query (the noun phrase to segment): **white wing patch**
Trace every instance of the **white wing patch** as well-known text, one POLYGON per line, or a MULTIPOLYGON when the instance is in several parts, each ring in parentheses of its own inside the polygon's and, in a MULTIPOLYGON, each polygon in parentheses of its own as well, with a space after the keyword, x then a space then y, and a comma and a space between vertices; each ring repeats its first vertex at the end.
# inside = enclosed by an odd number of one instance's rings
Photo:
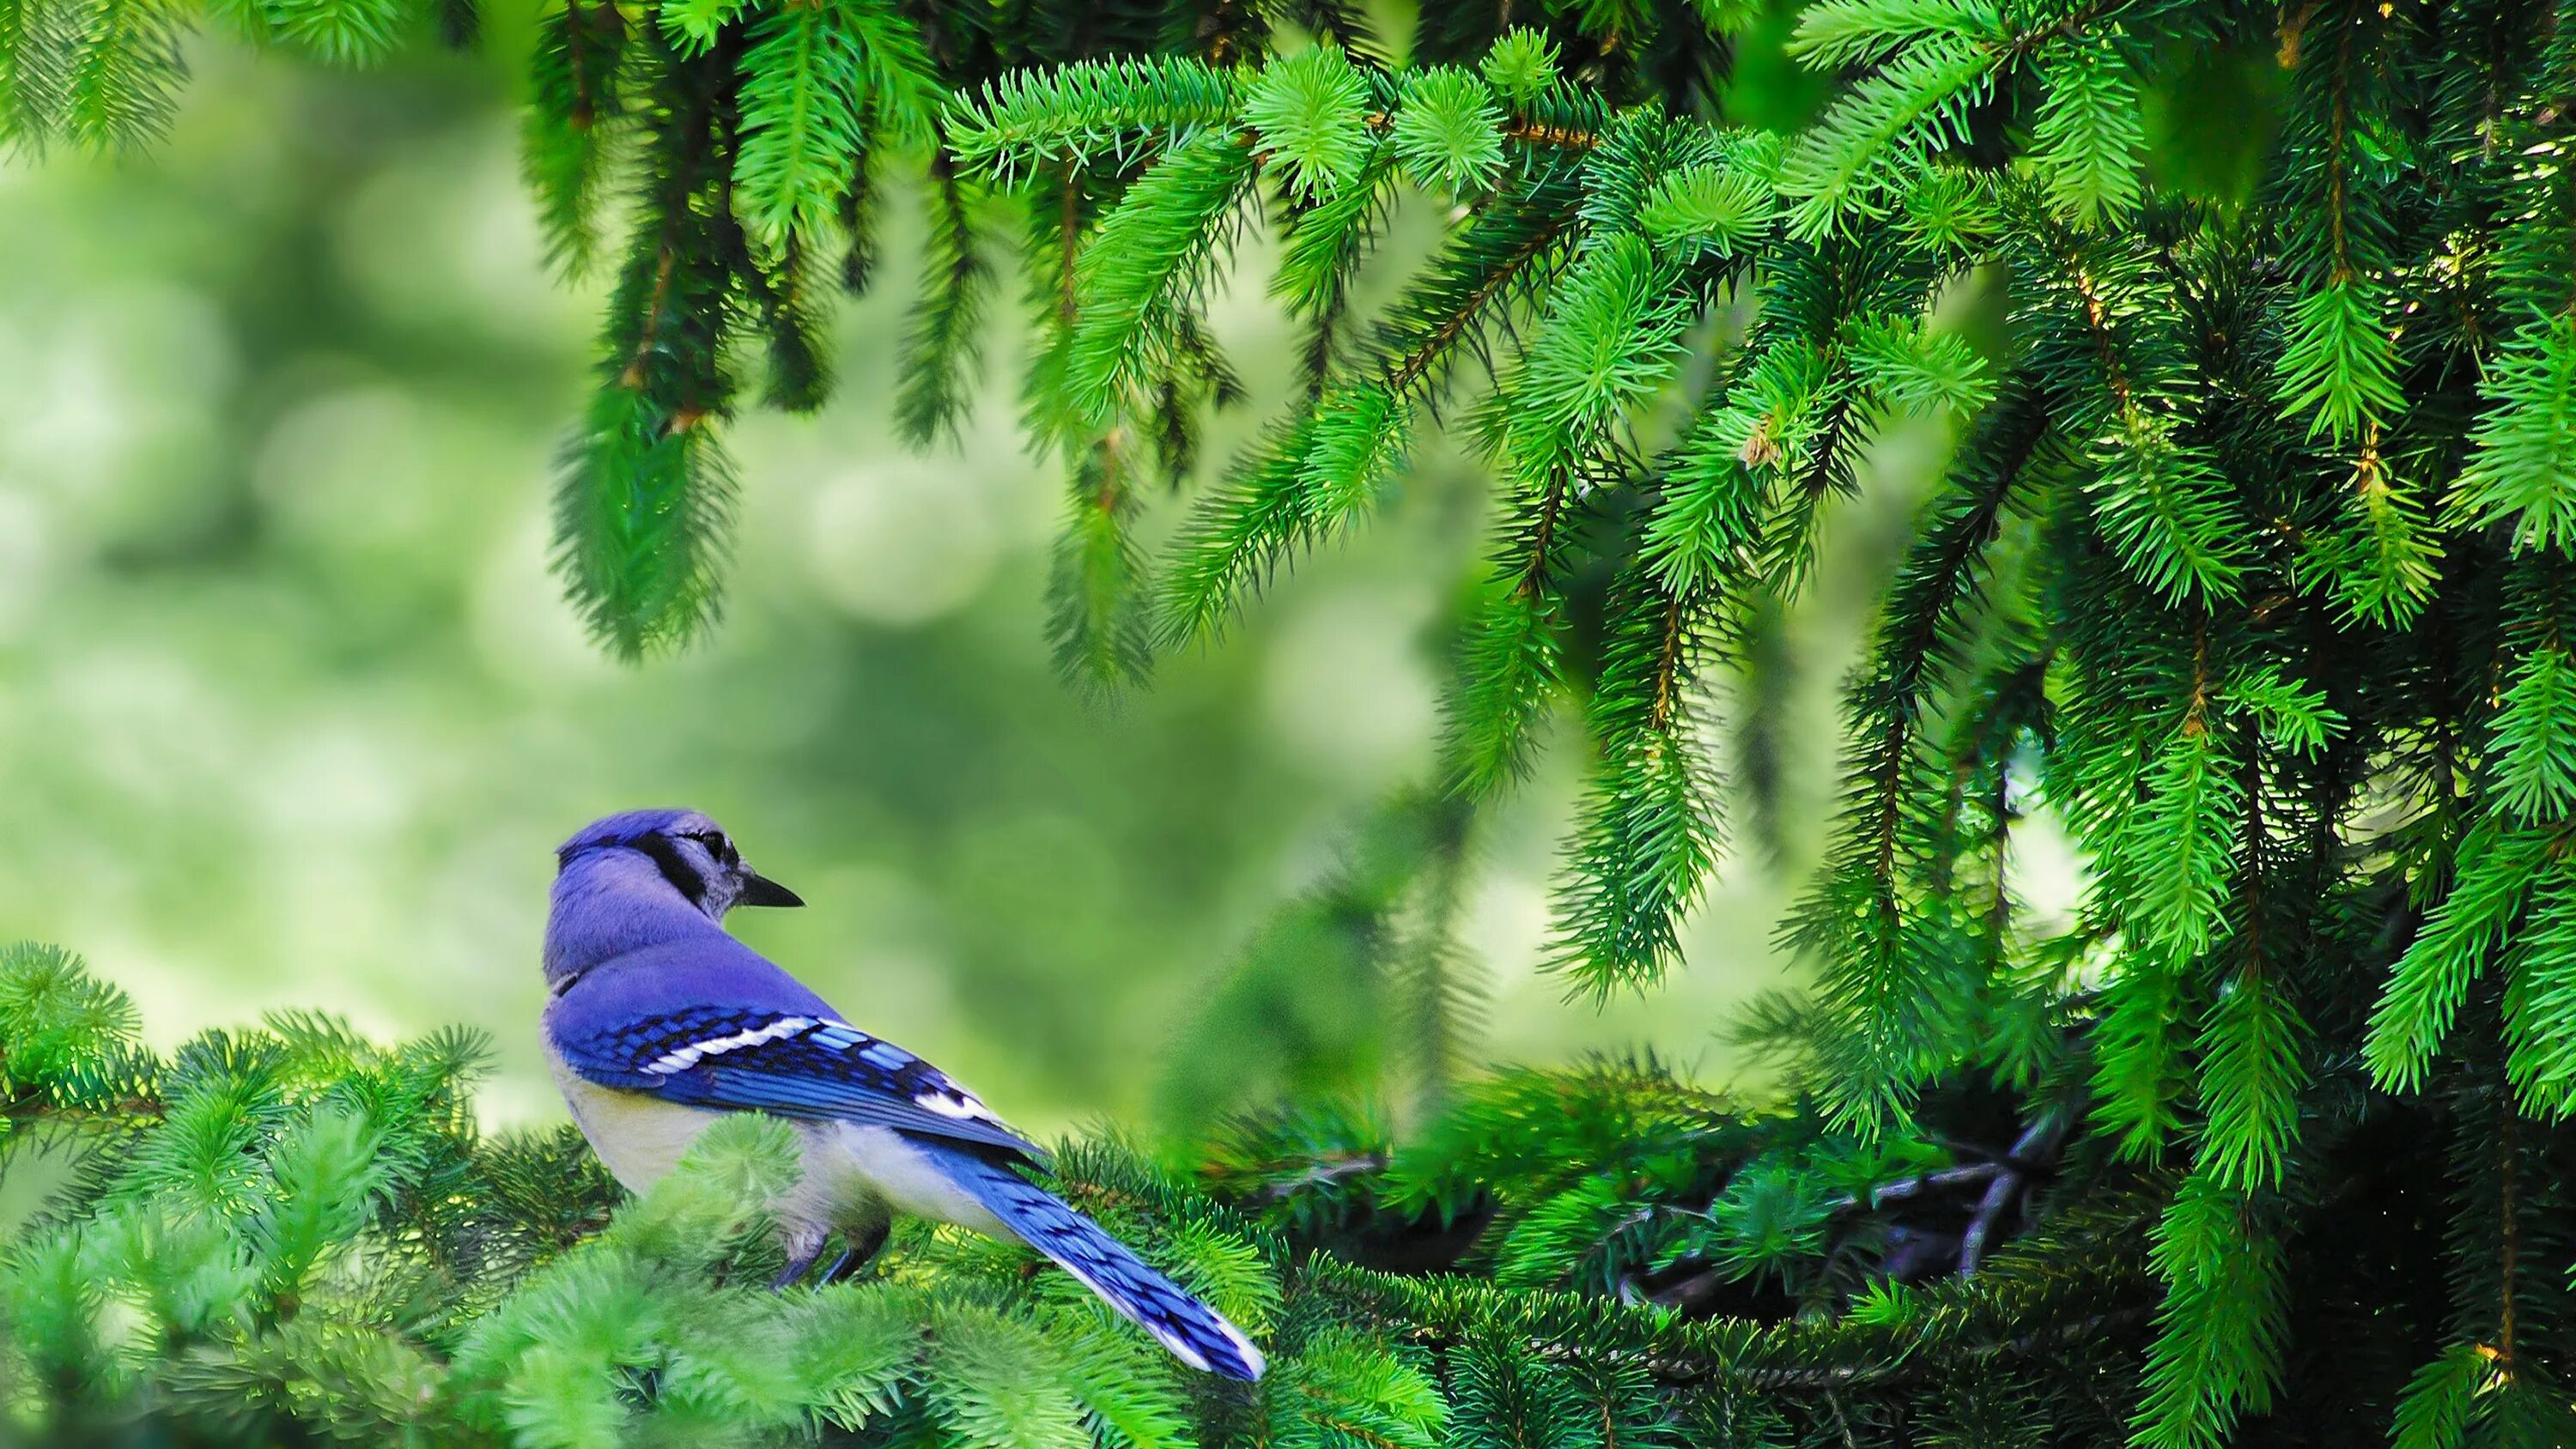
POLYGON ((912 1054, 842 1021, 788 1015, 758 1027, 685 1045, 667 1052, 641 1067, 645 1073, 666 1076, 687 1071, 708 1058, 800 1035, 809 1043, 837 1052, 855 1051, 856 1057, 895 1079, 893 1083, 916 1107, 954 1120, 984 1123, 1009 1130, 1005 1124, 971 1093, 949 1081, 912 1054), (916 1069, 920 1072, 911 1082, 903 1080, 916 1069))
POLYGON ((914 1105, 954 1120, 976 1121, 998 1126, 1006 1125, 971 1093, 949 1081, 910 1052, 843 1022, 827 1019, 807 1039, 841 1051, 856 1047, 858 1058, 888 1073, 902 1073, 918 1066, 938 1084, 915 1089, 909 1096, 914 1105))
POLYGON ((916 1105, 951 1118, 965 1120, 994 1121, 993 1115, 982 1103, 969 1094, 953 1087, 944 1091, 926 1090, 915 1095, 913 1099, 916 1105))
POLYGON ((668 1075, 687 1070, 705 1058, 795 1035, 819 1025, 815 1019, 790 1015, 761 1027, 678 1047, 642 1067, 646 1073, 668 1075))

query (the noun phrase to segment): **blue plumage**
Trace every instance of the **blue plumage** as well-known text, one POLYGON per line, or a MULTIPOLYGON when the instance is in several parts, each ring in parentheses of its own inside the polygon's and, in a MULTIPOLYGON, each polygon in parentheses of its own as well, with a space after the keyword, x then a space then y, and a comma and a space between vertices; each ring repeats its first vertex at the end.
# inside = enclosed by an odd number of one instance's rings
POLYGON ((1232 1323, 1180 1288, 1087 1217, 1010 1168, 946 1148, 949 1170, 1014 1233, 1072 1274, 1117 1311, 1143 1327, 1180 1358, 1197 1368, 1248 1381, 1261 1377, 1264 1357, 1232 1323))
POLYGON ((573 1116, 611 1171, 638 1192, 666 1173, 704 1125, 725 1112, 758 1111, 795 1121, 804 1144, 805 1180, 775 1205, 792 1261, 787 1282, 807 1270, 836 1231, 856 1245, 880 1241, 891 1213, 907 1212, 1027 1241, 1196 1368, 1240 1378, 1258 1378, 1263 1358, 1241 1332, 1023 1173, 1044 1170, 1039 1150, 934 1066, 846 1022, 828 1003, 720 928, 724 913, 736 904, 801 904, 793 894, 753 873, 714 823, 692 812, 642 810, 591 824, 563 845, 546 936, 546 1045, 573 1116))

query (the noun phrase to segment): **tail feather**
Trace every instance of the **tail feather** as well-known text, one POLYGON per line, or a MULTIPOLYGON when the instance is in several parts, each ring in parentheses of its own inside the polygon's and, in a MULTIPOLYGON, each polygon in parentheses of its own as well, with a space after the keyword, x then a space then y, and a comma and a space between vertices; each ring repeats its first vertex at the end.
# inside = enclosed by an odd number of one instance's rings
POLYGON ((1087 1217, 1014 1171, 962 1153, 948 1153, 955 1178, 1011 1230, 1090 1289, 1114 1310, 1140 1325, 1182 1361, 1197 1369, 1243 1380, 1257 1380, 1265 1369, 1264 1357, 1243 1332, 1203 1302, 1187 1293, 1087 1217))

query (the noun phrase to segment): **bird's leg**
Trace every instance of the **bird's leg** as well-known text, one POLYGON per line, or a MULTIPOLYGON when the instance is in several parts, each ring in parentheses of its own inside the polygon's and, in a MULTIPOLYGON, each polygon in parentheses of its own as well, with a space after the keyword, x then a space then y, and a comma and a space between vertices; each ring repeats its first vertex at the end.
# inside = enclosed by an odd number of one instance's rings
POLYGON ((850 1266, 857 1250, 854 1246, 845 1246, 843 1251, 824 1269, 818 1281, 819 1285, 827 1285, 840 1281, 844 1273, 850 1266))
POLYGON ((786 1267, 770 1286, 773 1292, 782 1291, 796 1283, 808 1273, 820 1257, 828 1241, 828 1234, 820 1231, 792 1233, 784 1239, 789 1259, 786 1267))
POLYGON ((819 1243, 815 1248, 800 1253, 791 1259, 785 1268, 771 1284, 772 1291, 782 1291, 798 1282, 813 1266, 822 1254, 819 1243))
POLYGON ((861 1235, 845 1235, 845 1249, 824 1273, 821 1282, 828 1283, 838 1281, 846 1274, 864 1268, 881 1251, 890 1235, 891 1223, 890 1219, 879 1222, 861 1235))

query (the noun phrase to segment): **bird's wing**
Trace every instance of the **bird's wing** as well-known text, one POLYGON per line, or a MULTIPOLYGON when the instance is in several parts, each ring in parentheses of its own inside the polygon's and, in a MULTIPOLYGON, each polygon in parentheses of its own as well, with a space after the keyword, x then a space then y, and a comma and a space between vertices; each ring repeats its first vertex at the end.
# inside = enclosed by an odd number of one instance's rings
POLYGON ((759 1110, 790 1117, 874 1125, 1041 1161, 1040 1149, 1002 1122, 978 1099, 918 1056, 822 1013, 695 1006, 592 1023, 570 1030, 559 1020, 551 1028, 567 1065, 601 1086, 656 1092, 669 1101, 718 1109, 759 1110))

